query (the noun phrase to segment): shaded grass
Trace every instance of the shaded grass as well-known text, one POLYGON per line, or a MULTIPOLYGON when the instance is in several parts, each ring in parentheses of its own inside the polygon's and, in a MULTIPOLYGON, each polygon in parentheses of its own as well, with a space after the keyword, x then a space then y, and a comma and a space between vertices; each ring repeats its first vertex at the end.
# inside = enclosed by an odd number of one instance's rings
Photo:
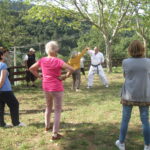
MULTIPOLYGON (((122 74, 117 71, 117 73, 109 74, 108 76, 110 83, 110 88, 105 88, 100 82, 97 76, 94 81, 94 86, 91 90, 86 89, 86 80, 82 76, 82 81, 81 92, 76 92, 76 93, 71 90, 71 79, 65 81, 65 89, 64 104, 61 121, 61 132, 65 137, 59 141, 55 142, 50 141, 51 133, 44 134, 44 114, 45 100, 43 94, 41 90, 40 83, 37 82, 38 88, 27 88, 23 85, 20 85, 14 88, 14 92, 20 103, 20 120, 26 123, 28 127, 20 128, 10 128, 6 129, 0 128, 0 150, 117 150, 114 144, 115 140, 118 139, 121 116, 121 110, 120 99, 119 95, 123 80, 122 74)), ((136 106, 133 111, 126 142, 127 144, 127 150, 139 150, 143 149, 143 141, 142 132, 138 109, 136 106)), ((6 108, 6 114, 5 116, 6 122, 10 122, 10 118, 8 108, 6 108)))

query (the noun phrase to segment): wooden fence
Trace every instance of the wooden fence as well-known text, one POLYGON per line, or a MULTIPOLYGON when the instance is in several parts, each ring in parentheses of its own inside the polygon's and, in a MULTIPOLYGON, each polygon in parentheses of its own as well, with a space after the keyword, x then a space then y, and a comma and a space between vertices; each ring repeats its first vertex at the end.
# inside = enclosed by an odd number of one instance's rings
MULTIPOLYGON (((26 67, 24 66, 14 66, 9 68, 10 71, 9 78, 12 84, 14 84, 14 82, 18 81, 22 81, 26 80, 26 67)), ((114 67, 121 66, 122 60, 123 59, 113 59, 112 64, 113 67, 116 66, 114 67)), ((90 65, 90 60, 89 60, 85 62, 85 70, 87 71, 89 69, 90 65)), ((103 67, 106 67, 106 63, 105 64, 104 62, 103 67)), ((64 73, 65 73, 65 71, 61 72, 64 73)))

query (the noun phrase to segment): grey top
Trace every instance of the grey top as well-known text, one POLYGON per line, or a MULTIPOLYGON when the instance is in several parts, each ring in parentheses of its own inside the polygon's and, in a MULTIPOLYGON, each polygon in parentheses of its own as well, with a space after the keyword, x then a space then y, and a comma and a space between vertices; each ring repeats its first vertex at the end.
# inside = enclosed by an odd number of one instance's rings
POLYGON ((130 101, 141 102, 150 102, 150 59, 146 58, 127 58, 129 59, 124 59, 122 65, 123 65, 123 69, 125 78, 125 81, 123 85, 121 95, 122 99, 130 101))

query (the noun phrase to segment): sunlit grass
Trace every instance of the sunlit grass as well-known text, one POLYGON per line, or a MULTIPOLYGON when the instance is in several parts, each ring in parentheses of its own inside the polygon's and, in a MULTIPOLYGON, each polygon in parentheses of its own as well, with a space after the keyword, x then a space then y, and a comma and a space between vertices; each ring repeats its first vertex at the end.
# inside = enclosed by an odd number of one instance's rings
MULTIPOLYGON (((64 103, 61 121, 61 132, 64 136, 64 138, 57 142, 53 142, 50 140, 51 136, 51 133, 44 134, 44 114, 45 100, 39 83, 37 83, 38 87, 36 88, 28 88, 23 85, 20 85, 14 88, 14 92, 20 103, 20 120, 28 125, 27 127, 19 128, 16 127, 7 129, 0 128, 0 150, 117 150, 114 144, 115 140, 118 138, 120 125, 121 116, 120 93, 121 85, 122 87, 123 77, 121 71, 116 69, 115 73, 108 74, 108 78, 110 82, 110 87, 106 88, 100 83, 98 77, 95 77, 93 89, 86 89, 86 79, 82 76, 81 92, 75 92, 71 91, 71 79, 64 82, 65 86, 65 90, 64 103)), ((143 144, 142 129, 140 121, 138 109, 136 106, 133 110, 132 118, 130 123, 129 130, 127 138, 127 150, 143 150, 143 144)), ((7 107, 5 118, 7 123, 10 123, 10 118, 8 109, 7 107)))

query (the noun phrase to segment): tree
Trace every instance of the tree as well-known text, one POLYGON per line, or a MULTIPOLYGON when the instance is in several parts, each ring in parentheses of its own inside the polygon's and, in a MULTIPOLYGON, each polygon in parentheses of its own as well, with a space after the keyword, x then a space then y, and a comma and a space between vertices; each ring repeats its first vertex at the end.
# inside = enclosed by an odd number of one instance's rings
MULTIPOLYGON (((81 17, 88 21, 97 28, 102 34, 105 42, 106 56, 107 67, 109 72, 112 72, 111 53, 112 52, 111 48, 113 41, 117 34, 120 28, 122 28, 124 24, 128 22, 128 16, 132 15, 134 10, 132 9, 131 4, 132 0, 84 0, 53 0, 50 2, 47 0, 42 0, 44 1, 39 1, 41 2, 47 6, 63 8, 65 10, 67 10, 71 11, 72 15, 78 13, 78 20, 81 20, 81 17)), ((53 11, 56 12, 58 16, 60 13, 57 8, 57 11, 53 11)), ((77 17, 77 15, 74 16, 77 17)))
POLYGON ((132 26, 136 31, 137 35, 142 38, 146 52, 147 55, 148 53, 147 48, 147 44, 149 39, 150 27, 150 1, 148 0, 141 0, 137 3, 138 2, 133 3, 133 6, 135 9, 134 21, 132 25, 132 26))
POLYGON ((10 13, 11 15, 10 6, 10 1, 8 0, 4 0, 0 2, 0 44, 1 42, 2 46, 6 46, 7 45, 9 41, 9 37, 10 37, 12 30, 11 32, 11 28, 14 23, 14 17, 11 16, 10 13))

